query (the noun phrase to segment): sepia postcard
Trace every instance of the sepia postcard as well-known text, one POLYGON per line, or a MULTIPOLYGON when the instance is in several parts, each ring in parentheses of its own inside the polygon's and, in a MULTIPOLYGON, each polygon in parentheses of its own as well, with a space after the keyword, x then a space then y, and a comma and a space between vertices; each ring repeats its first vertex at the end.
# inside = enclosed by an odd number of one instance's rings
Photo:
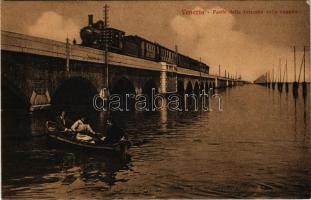
POLYGON ((1 4, 1 199, 214 199, 311 199, 310 84, 310 0, 285 0, 161 1, 145 1, 3 0, 1 4))

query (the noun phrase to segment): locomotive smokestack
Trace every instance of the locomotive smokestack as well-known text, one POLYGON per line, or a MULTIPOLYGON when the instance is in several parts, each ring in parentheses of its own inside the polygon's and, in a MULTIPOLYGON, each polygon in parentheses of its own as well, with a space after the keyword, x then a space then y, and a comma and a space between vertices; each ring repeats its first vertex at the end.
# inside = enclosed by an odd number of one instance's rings
POLYGON ((91 26, 93 25, 93 15, 88 15, 88 25, 91 26))

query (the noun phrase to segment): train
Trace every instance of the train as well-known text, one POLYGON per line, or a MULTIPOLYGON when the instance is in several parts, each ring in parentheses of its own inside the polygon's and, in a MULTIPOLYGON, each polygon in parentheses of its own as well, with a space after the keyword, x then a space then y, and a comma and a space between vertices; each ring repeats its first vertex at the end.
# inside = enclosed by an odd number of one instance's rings
POLYGON ((125 55, 136 57, 143 59, 159 62, 165 62, 171 64, 175 64, 179 67, 193 70, 203 72, 209 74, 209 66, 202 62, 194 59, 185 55, 178 53, 177 50, 172 50, 163 46, 163 45, 148 40, 142 37, 135 35, 126 35, 124 31, 117 29, 109 27, 106 28, 104 21, 100 20, 94 23, 93 20, 93 15, 88 15, 88 25, 80 29, 81 45, 84 46, 104 50, 107 48, 108 51, 125 55))

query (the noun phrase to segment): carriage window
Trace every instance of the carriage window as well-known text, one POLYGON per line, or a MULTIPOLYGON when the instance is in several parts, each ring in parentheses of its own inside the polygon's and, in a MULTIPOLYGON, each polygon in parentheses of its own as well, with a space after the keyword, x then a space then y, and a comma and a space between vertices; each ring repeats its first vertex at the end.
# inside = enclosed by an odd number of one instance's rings
POLYGON ((141 43, 141 51, 143 57, 144 55, 145 49, 145 45, 143 41, 141 43))

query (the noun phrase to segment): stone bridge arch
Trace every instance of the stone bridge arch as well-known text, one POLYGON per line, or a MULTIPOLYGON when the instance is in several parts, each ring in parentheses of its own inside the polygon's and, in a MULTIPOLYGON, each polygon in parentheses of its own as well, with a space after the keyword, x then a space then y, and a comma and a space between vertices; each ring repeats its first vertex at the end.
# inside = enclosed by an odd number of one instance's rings
POLYGON ((160 76, 158 72, 148 71, 134 70, 130 70, 123 68, 113 68, 110 73, 109 77, 110 87, 110 92, 112 87, 113 88, 115 83, 121 78, 125 78, 130 81, 130 83, 134 86, 135 92, 136 95, 141 94, 143 91, 144 87, 148 82, 152 81, 155 83, 156 89, 157 90, 159 90, 160 84, 160 76))
POLYGON ((193 89, 193 93, 198 96, 200 93, 200 86, 198 81, 195 81, 194 88, 193 89))
POLYGON ((188 81, 186 85, 185 93, 191 95, 189 94, 193 94, 193 85, 191 81, 188 81))
POLYGON ((182 96, 184 95, 185 89, 185 85, 183 80, 179 80, 177 83, 177 93, 182 96))
POLYGON ((148 79, 148 80, 142 83, 142 94, 149 95, 147 96, 151 97, 153 87, 155 89, 155 93, 158 93, 159 92, 159 88, 156 82, 152 79, 148 79))
POLYGON ((127 76, 124 76, 120 77, 116 77, 112 80, 110 88, 110 94, 120 94, 118 95, 132 94, 136 95, 137 89, 137 84, 132 80, 128 77, 127 76), (136 87, 134 86, 136 85, 136 87))
POLYGON ((207 80, 205 83, 205 93, 208 93, 209 89, 209 82, 207 80))
MULTIPOLYGON (((123 110, 127 111, 127 109, 132 109, 134 105, 134 100, 137 93, 138 88, 137 87, 137 83, 136 83, 127 76, 122 76, 118 77, 114 77, 114 78, 111 83, 110 91, 110 95, 109 99, 112 100, 109 102, 115 102, 117 103, 113 103, 113 109, 120 110, 118 111, 123 110)), ((112 110, 112 107, 107 108, 112 110)))
POLYGON ((1 84, 1 96, 2 104, 1 106, 3 111, 6 110, 21 110, 27 109, 25 110, 29 111, 30 103, 29 98, 28 98, 26 93, 19 88, 12 82, 6 79, 2 79, 1 84))
POLYGON ((4 78, 1 81, 1 106, 2 128, 1 126, 2 133, 2 137, 12 137, 30 134, 30 126, 29 113, 30 103, 24 90, 23 91, 11 82, 4 78))
POLYGON ((91 81, 85 78, 81 77, 72 77, 61 82, 56 88, 52 95, 51 102, 52 107, 55 112, 59 112, 62 110, 66 111, 71 115, 75 117, 83 114, 88 115, 96 110, 93 107, 93 97, 99 93, 96 87, 91 81))

